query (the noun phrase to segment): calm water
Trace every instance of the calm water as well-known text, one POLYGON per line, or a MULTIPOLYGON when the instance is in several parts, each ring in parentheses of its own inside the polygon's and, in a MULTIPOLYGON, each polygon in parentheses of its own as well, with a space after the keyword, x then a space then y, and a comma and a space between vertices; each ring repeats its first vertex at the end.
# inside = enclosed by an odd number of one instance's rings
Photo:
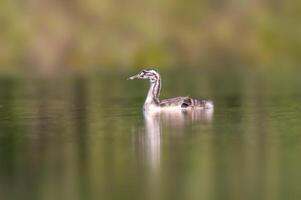
POLYGON ((244 199, 301 199, 300 185, 301 177, 301 82, 300 73, 286 72, 278 72, 273 74, 226 72, 163 72, 163 97, 171 97, 179 95, 186 95, 211 98, 215 103, 214 113, 143 114, 141 109, 148 87, 147 82, 126 81, 127 76, 132 75, 135 71, 122 73, 101 73, 86 77, 78 76, 52 79, 0 78, 0 199, 58 200, 63 199, 127 199, 131 200, 152 199, 217 199, 239 200, 244 199))

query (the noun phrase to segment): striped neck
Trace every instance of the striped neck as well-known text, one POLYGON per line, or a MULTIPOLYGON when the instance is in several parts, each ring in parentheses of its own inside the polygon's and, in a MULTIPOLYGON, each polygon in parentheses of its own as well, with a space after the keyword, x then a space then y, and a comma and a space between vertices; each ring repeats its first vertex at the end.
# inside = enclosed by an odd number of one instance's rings
POLYGON ((161 87, 161 79, 159 74, 155 74, 157 75, 151 78, 153 79, 150 79, 150 86, 147 97, 145 101, 144 105, 155 104, 159 104, 160 100, 159 99, 161 87))

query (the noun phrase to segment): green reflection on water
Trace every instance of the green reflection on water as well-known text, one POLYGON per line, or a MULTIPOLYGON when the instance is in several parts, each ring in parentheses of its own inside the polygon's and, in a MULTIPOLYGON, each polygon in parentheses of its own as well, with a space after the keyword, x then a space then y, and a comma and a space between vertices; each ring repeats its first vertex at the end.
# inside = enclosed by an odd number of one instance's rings
POLYGON ((130 74, 109 73, 88 77, 77 76, 64 78, 42 79, 28 79, 0 78, 0 199, 190 199, 299 199, 301 195, 299 187, 301 161, 300 157, 301 137, 300 90, 301 82, 296 74, 292 73, 269 75, 265 74, 230 72, 218 73, 209 72, 162 72, 163 82, 162 97, 170 97, 180 95, 187 95, 210 98, 215 102, 215 110, 212 115, 202 114, 182 114, 176 115, 164 114, 152 116, 143 114, 141 109, 147 88, 147 82, 126 82, 125 78, 130 74))

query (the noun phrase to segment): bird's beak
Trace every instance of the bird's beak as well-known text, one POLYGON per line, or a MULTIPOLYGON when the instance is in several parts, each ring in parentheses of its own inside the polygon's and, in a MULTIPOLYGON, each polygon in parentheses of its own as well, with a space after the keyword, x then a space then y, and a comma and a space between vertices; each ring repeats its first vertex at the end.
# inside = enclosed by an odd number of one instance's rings
POLYGON ((131 80, 138 79, 140 77, 137 75, 133 75, 135 76, 132 76, 128 78, 127 79, 127 80, 131 80))

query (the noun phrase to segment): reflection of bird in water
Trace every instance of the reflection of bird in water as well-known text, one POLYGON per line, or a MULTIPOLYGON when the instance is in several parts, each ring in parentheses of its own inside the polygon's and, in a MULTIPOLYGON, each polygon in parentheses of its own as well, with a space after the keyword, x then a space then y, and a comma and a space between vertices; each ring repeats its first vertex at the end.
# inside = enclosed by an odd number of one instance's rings
POLYGON ((139 73, 127 79, 130 79, 128 80, 139 79, 146 79, 150 81, 150 86, 148 94, 144 104, 144 110, 153 110, 151 111, 158 110, 185 110, 198 109, 202 110, 213 109, 213 103, 210 101, 205 100, 201 100, 189 97, 177 97, 169 99, 161 100, 159 98, 161 87, 161 78, 159 73, 155 70, 144 70, 139 73))
POLYGON ((157 117, 152 115, 148 115, 148 114, 144 112, 145 126, 145 131, 144 138, 143 138, 146 149, 147 156, 149 160, 151 165, 155 168, 159 165, 160 161, 160 151, 161 139, 161 135, 160 118, 157 117))
POLYGON ((213 114, 213 109, 200 110, 192 109, 190 110, 163 110, 156 112, 150 111, 144 111, 144 116, 150 116, 153 118, 157 118, 160 122, 160 123, 178 127, 178 126, 182 126, 186 124, 186 123, 195 122, 211 122, 213 114))
POLYGON ((178 110, 176 111, 165 111, 151 112, 145 111, 143 112, 144 116, 145 124, 145 134, 139 134, 139 144, 143 146, 143 150, 146 155, 144 155, 150 163, 151 167, 155 169, 159 166, 160 162, 161 150, 161 143, 162 125, 166 125, 175 127, 184 126, 188 123, 193 122, 204 122, 208 123, 212 121, 213 110, 186 110, 184 111, 178 110))

